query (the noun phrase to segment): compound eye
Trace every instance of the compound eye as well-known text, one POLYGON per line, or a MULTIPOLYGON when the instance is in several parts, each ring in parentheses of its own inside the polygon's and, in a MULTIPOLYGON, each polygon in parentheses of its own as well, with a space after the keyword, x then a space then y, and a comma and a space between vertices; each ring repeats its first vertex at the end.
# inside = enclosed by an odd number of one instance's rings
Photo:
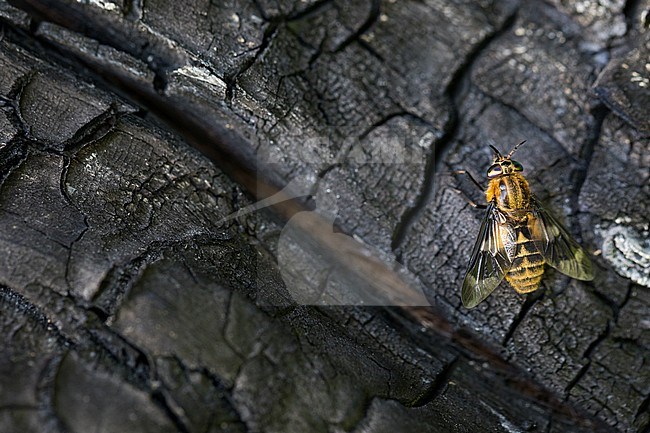
POLYGON ((513 165, 515 169, 515 171, 520 172, 518 171, 523 171, 523 165, 516 161, 512 161, 513 165))
POLYGON ((499 175, 503 172, 502 168, 500 164, 492 164, 494 165, 490 166, 487 172, 487 177, 489 178, 493 178, 499 175))

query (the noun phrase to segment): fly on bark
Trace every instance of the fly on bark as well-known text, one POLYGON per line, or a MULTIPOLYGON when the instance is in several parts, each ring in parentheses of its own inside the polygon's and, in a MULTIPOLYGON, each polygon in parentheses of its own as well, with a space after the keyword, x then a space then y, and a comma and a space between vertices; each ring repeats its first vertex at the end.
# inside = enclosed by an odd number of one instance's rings
MULTIPOLYGON (((515 146, 505 157, 495 147, 490 146, 495 153, 493 164, 487 169, 488 186, 485 190, 487 205, 480 205, 470 202, 474 207, 487 209, 464 278, 461 296, 465 308, 473 308, 489 296, 505 277, 516 292, 524 294, 538 290, 544 271, 544 265, 548 264, 570 277, 587 281, 592 280, 594 276, 591 262, 588 256, 557 219, 548 212, 531 192, 527 181, 522 174, 524 166, 510 157, 525 141, 515 146)), ((461 170, 456 174, 467 174, 476 185, 484 189, 467 171, 461 170)))

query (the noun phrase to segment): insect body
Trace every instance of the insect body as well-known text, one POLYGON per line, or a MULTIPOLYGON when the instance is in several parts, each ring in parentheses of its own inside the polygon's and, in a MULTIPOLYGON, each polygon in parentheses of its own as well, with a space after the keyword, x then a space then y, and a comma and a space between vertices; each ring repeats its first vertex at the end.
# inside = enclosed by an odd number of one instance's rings
POLYGON ((499 284, 505 278, 518 293, 526 293, 534 291, 539 287, 544 271, 544 264, 547 263, 566 275, 582 280, 593 280, 593 272, 589 257, 558 221, 544 209, 529 189, 528 183, 521 173, 524 167, 510 157, 523 142, 517 145, 506 157, 502 156, 498 150, 490 145, 495 152, 494 162, 489 168, 487 174, 489 184, 485 192, 487 201, 486 212, 468 267, 462 289, 462 302, 466 308, 473 308, 486 298, 499 284))

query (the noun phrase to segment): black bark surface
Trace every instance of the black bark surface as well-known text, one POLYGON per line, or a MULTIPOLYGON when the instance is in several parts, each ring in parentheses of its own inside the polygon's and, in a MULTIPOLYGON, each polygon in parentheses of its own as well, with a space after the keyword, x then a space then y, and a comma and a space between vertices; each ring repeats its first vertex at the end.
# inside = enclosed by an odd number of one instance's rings
POLYGON ((482 1, 478 2, 289 0, 225 1, 14 1, 0 3, 0 273, 0 432, 73 432, 650 432, 650 35, 648 2, 482 1), (469 181, 450 177, 451 170, 467 169, 479 177, 491 162, 490 143, 506 151, 524 138, 529 141, 516 153, 535 192, 592 254, 598 274, 593 282, 574 281, 548 268, 540 289, 524 298, 503 284, 475 310, 461 307, 460 286, 482 215, 453 190, 457 187, 478 203, 483 196, 469 181), (275 194, 284 200, 271 209, 253 203, 275 194))

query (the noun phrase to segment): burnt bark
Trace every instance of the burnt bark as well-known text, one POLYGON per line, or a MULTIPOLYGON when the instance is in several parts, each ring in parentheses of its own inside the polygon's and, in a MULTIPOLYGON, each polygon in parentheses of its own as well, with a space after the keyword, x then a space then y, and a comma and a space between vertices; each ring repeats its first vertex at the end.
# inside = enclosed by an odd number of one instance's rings
POLYGON ((0 4, 0 246, 0 320, 4 347, 0 356, 0 431, 78 432, 95 431, 359 432, 426 431, 647 432, 650 428, 650 247, 648 243, 650 202, 649 72, 650 37, 647 1, 584 6, 561 1, 448 3, 406 1, 92 2, 14 0, 0 4), (466 311, 459 301, 463 274, 482 216, 452 190, 457 187, 478 203, 483 197, 470 182, 454 180, 448 173, 459 168, 479 174, 491 163, 490 143, 505 150, 524 139, 530 141, 516 153, 535 192, 592 254, 598 273, 593 283, 571 280, 547 268, 541 290, 522 298, 504 284, 476 309, 466 311))

